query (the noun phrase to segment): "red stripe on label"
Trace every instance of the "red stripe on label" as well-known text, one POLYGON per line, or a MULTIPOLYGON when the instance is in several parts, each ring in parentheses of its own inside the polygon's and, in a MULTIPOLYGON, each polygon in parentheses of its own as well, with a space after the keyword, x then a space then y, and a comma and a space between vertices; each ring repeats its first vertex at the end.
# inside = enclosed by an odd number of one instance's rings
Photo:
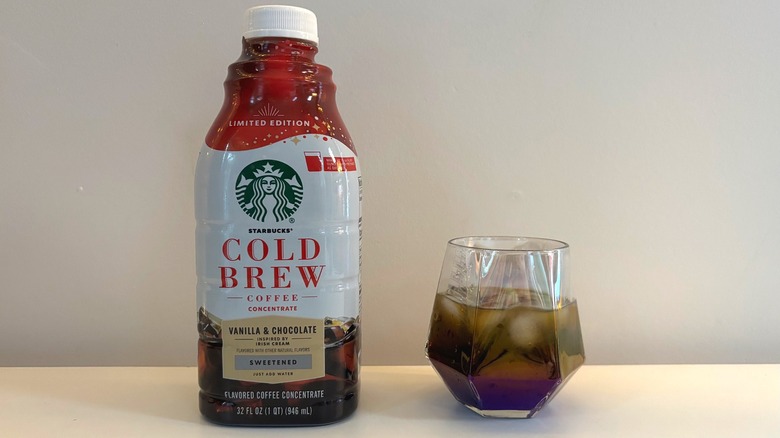
POLYGON ((320 152, 304 152, 306 164, 307 166, 307 170, 311 172, 319 172, 323 170, 323 165, 320 152))
POLYGON ((357 171, 357 166, 356 161, 354 157, 345 157, 344 159, 343 157, 344 164, 346 171, 357 171))
POLYGON ((323 160, 323 167, 324 171, 341 172, 356 171, 357 167, 356 162, 354 157, 324 157, 323 160))

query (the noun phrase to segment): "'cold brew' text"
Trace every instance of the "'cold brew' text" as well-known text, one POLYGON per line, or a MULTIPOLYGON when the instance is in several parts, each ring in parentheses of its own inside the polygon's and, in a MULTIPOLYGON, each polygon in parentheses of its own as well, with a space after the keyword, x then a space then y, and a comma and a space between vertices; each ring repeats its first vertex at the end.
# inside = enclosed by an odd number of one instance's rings
POLYGON ((240 287, 247 289, 290 289, 295 281, 297 287, 316 288, 326 265, 310 264, 320 256, 320 243, 314 238, 298 238, 294 244, 287 243, 287 239, 274 239, 270 243, 263 239, 253 239, 242 243, 241 239, 229 238, 222 243, 221 254, 226 262, 232 262, 233 266, 227 265, 219 266, 221 289, 229 289, 240 287))

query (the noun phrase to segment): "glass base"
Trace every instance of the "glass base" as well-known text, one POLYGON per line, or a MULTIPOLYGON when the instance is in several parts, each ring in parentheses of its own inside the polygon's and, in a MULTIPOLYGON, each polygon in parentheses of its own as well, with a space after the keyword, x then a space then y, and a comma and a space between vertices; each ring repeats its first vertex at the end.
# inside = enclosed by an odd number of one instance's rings
POLYGON ((465 405, 468 408, 481 416, 491 418, 499 418, 518 419, 531 418, 539 409, 531 410, 482 410, 471 406, 465 405))
POLYGON ((479 409, 472 406, 465 406, 480 415, 487 418, 531 418, 536 414, 537 410, 527 411, 505 410, 491 410, 479 409))

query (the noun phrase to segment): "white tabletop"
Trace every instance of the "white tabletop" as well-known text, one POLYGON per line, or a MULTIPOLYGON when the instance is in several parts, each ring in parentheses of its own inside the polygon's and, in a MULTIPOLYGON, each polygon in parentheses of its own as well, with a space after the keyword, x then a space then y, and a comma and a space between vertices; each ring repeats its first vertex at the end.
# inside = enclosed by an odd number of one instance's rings
MULTIPOLYGON (((357 412, 346 421, 331 426, 304 428, 273 428, 272 435, 283 437, 399 437, 436 436, 625 437, 780 437, 780 365, 646 365, 642 366, 586 366, 579 370, 555 400, 531 420, 502 420, 482 418, 456 403, 429 366, 363 366, 361 401, 357 412)), ((236 428, 213 425, 200 418, 197 406, 197 373, 195 368, 0 368, 0 433, 3 437, 182 436, 269 436, 269 428, 236 428)))

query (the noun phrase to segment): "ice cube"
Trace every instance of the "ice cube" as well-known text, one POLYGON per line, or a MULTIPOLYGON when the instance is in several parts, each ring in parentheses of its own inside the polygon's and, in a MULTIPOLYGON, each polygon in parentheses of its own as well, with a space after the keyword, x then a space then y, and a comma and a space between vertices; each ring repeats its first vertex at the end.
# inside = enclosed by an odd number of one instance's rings
POLYGON ((505 311, 500 309, 495 309, 475 308, 476 316, 472 326, 473 334, 475 355, 477 362, 481 362, 491 349, 494 343, 502 337, 502 332, 506 330, 505 323, 505 311))
POLYGON ((324 320, 325 329, 324 336, 324 342, 326 346, 334 346, 345 342, 353 336, 357 327, 355 319, 350 317, 340 317, 336 318, 332 317, 326 317, 324 320))
POLYGON ((463 327, 467 322, 466 307, 457 300, 452 299, 448 294, 439 294, 436 298, 436 303, 434 306, 434 311, 433 318, 440 326, 453 328, 456 327, 463 327))
POLYGON ((525 307, 518 307, 514 316, 510 318, 508 325, 510 338, 514 345, 523 349, 533 348, 538 346, 542 346, 550 336, 554 335, 553 331, 552 320, 552 312, 525 307))
POLYGON ((488 337, 492 337, 493 332, 504 328, 498 326, 504 321, 505 311, 500 309, 488 309, 480 308, 476 310, 476 319, 474 327, 474 330, 477 336, 481 338, 488 337))
POLYGON ((208 339, 221 339, 221 320, 209 312, 204 307, 200 307, 198 314, 198 331, 201 337, 208 339))

